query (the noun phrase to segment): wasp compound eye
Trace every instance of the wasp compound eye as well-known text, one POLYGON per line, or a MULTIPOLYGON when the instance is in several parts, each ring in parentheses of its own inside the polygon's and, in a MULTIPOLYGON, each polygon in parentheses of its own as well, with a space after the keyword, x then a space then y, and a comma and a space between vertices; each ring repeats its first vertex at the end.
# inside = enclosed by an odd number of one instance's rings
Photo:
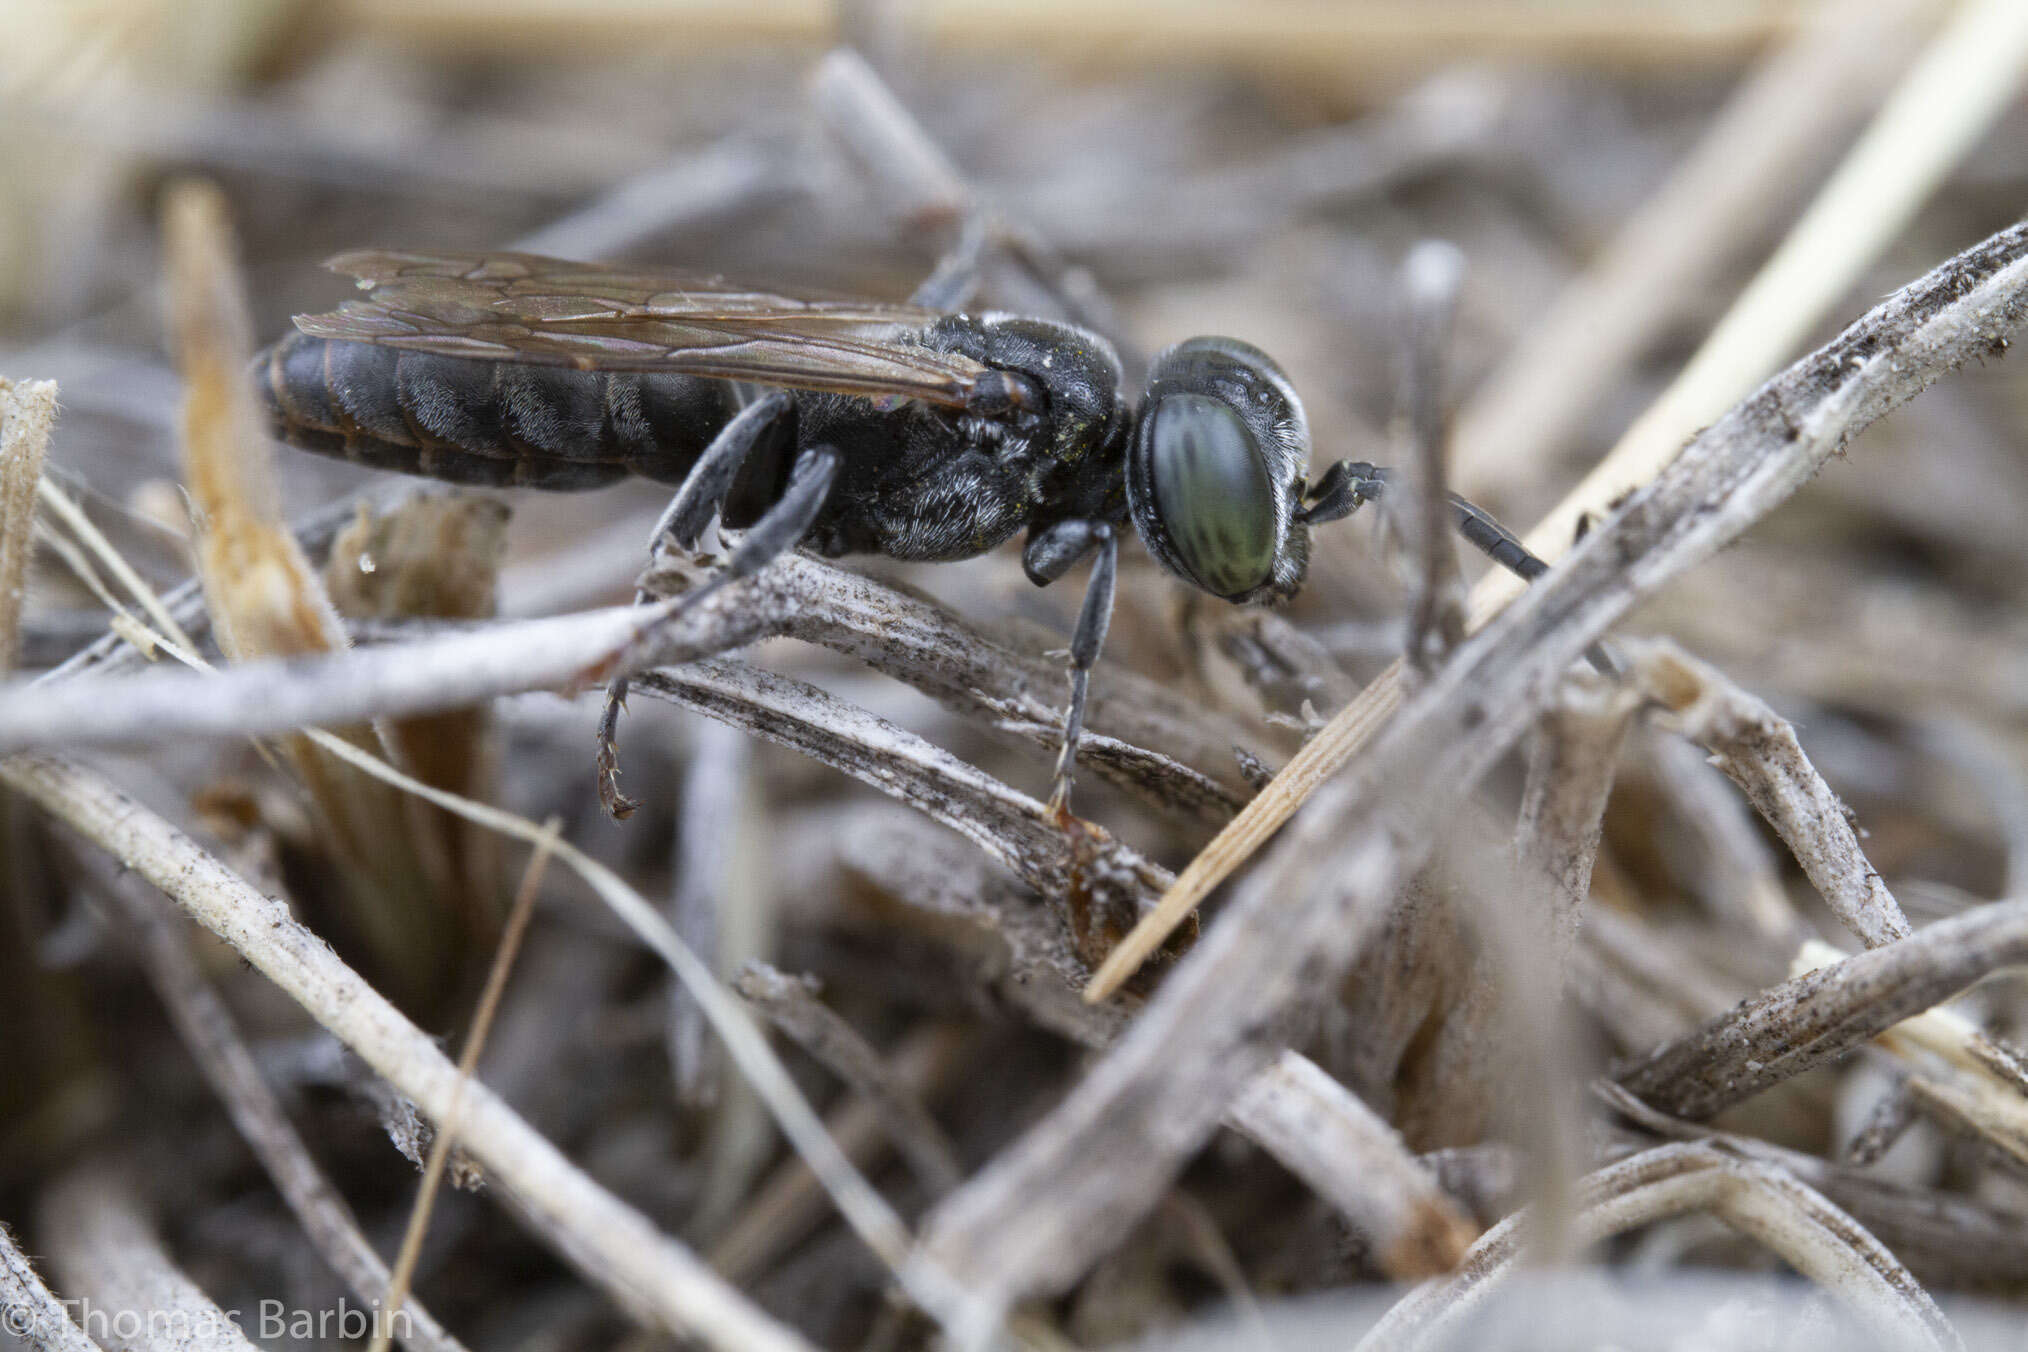
POLYGON ((1197 584, 1222 597, 1240 596, 1268 580, 1273 568, 1279 541, 1276 501, 1268 470, 1248 429, 1229 405, 1217 399, 1198 394, 1173 394, 1155 401, 1143 439, 1154 515, 1182 567, 1197 584))

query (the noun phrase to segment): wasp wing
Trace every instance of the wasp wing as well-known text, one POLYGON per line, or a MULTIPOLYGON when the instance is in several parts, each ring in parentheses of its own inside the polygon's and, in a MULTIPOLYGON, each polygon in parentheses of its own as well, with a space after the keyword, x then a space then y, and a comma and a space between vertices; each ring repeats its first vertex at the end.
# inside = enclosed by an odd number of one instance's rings
POLYGON ((923 347, 918 340, 940 311, 823 293, 789 295, 752 289, 712 276, 564 261, 524 254, 367 250, 340 254, 326 265, 356 278, 369 295, 327 314, 298 316, 295 325, 311 336, 461 357, 604 370, 667 372, 869 396, 895 396, 964 407, 986 367, 967 357, 923 347))

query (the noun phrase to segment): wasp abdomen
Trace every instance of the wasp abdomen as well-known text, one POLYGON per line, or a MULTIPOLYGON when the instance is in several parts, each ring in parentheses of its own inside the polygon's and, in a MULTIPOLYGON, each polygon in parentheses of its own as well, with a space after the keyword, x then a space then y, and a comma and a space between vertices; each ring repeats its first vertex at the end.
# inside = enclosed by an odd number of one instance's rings
POLYGON ((735 410, 732 389, 723 382, 684 375, 594 372, 410 352, 368 343, 326 340, 295 333, 257 357, 254 372, 281 438, 304 449, 379 468, 459 483, 561 490, 592 488, 631 475, 680 484, 710 436, 735 410))

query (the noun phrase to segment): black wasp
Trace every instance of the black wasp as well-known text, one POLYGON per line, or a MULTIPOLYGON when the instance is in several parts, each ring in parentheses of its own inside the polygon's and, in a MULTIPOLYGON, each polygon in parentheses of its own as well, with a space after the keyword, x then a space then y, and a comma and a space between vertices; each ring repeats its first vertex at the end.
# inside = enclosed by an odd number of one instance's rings
MULTIPOLYGON (((1293 596, 1306 576, 1310 526, 1342 518, 1386 490, 1389 471, 1345 460, 1309 481, 1310 438, 1301 403, 1281 367, 1258 349, 1232 338, 1194 337, 1159 354, 1138 408, 1123 399, 1121 362, 1107 340, 1080 327, 1031 317, 748 289, 715 277, 568 262, 523 254, 357 251, 330 260, 370 293, 328 314, 296 318, 297 332, 256 358, 256 376, 284 441, 372 466, 466 484, 575 491, 636 475, 681 487, 657 534, 692 548, 713 516, 746 533, 711 586, 755 572, 788 547, 938 562, 978 556, 1025 530, 1024 570, 1041 586, 1097 553, 1069 655, 1071 697, 1051 805, 1065 811, 1089 681, 1111 618, 1119 528, 1130 521, 1154 559, 1181 580, 1233 603, 1272 603, 1293 596)), ((1460 532, 1502 564, 1531 579, 1546 566, 1481 510, 1453 497, 1460 532)), ((602 797, 618 807, 610 744, 622 687, 616 687, 601 725, 602 797)))

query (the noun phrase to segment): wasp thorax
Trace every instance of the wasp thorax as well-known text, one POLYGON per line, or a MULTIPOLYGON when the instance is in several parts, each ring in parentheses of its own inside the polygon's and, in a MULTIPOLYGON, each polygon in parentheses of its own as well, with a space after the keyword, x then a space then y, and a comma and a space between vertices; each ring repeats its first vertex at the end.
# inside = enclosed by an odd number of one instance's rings
POLYGON ((1137 529, 1156 560, 1187 581, 1232 601, 1266 600, 1290 595, 1300 582, 1307 560, 1306 533, 1294 518, 1309 447, 1301 406, 1281 369, 1255 347, 1229 338, 1194 338, 1168 349, 1155 360, 1126 474, 1129 506, 1137 529))
POLYGON ((1206 395, 1177 394, 1158 400, 1149 414, 1149 470, 1156 513, 1178 557, 1198 584, 1221 597, 1239 595, 1269 580, 1279 540, 1272 483, 1252 436, 1231 407, 1206 395))

